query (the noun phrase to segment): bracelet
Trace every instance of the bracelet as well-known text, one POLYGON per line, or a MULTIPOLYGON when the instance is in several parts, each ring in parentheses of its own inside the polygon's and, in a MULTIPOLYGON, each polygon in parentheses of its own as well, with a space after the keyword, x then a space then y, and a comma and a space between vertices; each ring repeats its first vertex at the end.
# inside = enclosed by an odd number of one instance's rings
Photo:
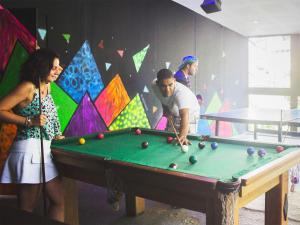
POLYGON ((23 124, 27 127, 29 127, 31 122, 31 119, 28 115, 25 119, 25 124, 23 124))

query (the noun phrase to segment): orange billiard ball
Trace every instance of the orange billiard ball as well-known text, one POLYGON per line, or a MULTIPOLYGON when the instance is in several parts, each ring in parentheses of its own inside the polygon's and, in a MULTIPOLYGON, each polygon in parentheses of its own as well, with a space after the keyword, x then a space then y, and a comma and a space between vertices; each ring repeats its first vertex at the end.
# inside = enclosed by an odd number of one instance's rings
POLYGON ((103 133, 99 133, 97 137, 99 138, 97 139, 103 139, 104 138, 104 134, 103 133))
POLYGON ((79 144, 83 145, 84 143, 85 145, 85 139, 84 138, 80 138, 79 140, 79 144))

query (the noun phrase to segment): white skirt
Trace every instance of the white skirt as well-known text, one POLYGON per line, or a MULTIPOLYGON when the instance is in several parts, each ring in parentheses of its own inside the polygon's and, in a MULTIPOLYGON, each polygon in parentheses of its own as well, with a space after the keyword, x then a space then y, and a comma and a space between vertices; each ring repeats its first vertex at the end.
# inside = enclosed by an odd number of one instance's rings
MULTIPOLYGON (((29 138, 31 139, 19 140, 14 142, 10 150, 10 153, 5 163, 0 181, 0 183, 17 183, 35 184, 42 183, 43 179, 42 180, 41 153, 41 143, 40 139, 29 138)), ((58 176, 58 172, 53 162, 50 145, 51 145, 51 141, 43 140, 44 155, 46 182, 58 176)))

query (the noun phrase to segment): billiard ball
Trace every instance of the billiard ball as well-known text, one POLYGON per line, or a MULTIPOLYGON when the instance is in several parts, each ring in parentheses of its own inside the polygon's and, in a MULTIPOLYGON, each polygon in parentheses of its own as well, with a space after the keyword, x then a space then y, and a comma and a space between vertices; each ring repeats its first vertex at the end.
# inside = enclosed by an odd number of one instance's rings
POLYGON ((252 156, 255 152, 255 148, 251 146, 247 148, 247 152, 249 156, 252 156))
POLYGON ((258 150, 258 154, 260 157, 264 157, 266 154, 267 153, 265 149, 261 148, 258 150))
POLYGON ((173 143, 171 142, 175 139, 173 137, 169 136, 167 138, 167 143, 173 143))
POLYGON ((144 141, 144 143, 143 141, 141 145, 143 149, 147 148, 149 145, 150 144, 146 141, 144 141))
POLYGON ((197 157, 193 155, 189 157, 189 161, 191 164, 195 164, 197 161, 197 157))
POLYGON ((175 163, 171 163, 169 166, 169 168, 176 169, 177 168, 177 164, 175 163))
POLYGON ((283 151, 284 151, 284 147, 282 146, 276 146, 276 151, 279 153, 283 151))
POLYGON ((205 148, 205 143, 203 142, 199 142, 198 147, 201 149, 205 148))
POLYGON ((212 142, 211 145, 212 150, 214 150, 218 148, 218 143, 216 142, 212 142))
POLYGON ((104 138, 104 134, 102 133, 100 133, 97 135, 98 139, 103 139, 104 138))
POLYGON ((135 132, 136 135, 141 135, 142 131, 140 129, 136 129, 135 132))
POLYGON ((85 139, 84 138, 80 138, 79 140, 79 144, 83 145, 84 143, 85 145, 85 139))
POLYGON ((188 148, 189 150, 188 145, 182 145, 181 147, 181 151, 185 153, 188 152, 188 148))

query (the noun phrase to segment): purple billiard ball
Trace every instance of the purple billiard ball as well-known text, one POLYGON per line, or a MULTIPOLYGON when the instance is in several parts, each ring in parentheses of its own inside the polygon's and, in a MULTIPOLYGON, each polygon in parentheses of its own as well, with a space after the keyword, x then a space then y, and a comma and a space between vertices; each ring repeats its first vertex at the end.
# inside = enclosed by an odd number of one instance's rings
POLYGON ((261 157, 264 157, 266 154, 267 153, 265 149, 264 148, 260 148, 258 151, 258 155, 261 157))
POLYGON ((297 176, 293 176, 291 179, 291 183, 294 184, 298 184, 299 182, 299 178, 297 176))
POLYGON ((149 145, 150 144, 146 141, 144 141, 144 143, 143 141, 141 145, 143 149, 146 149, 149 145))
POLYGON ((218 143, 216 142, 212 142, 211 145, 212 150, 214 150, 218 148, 218 143))
POLYGON ((255 148, 251 146, 252 147, 248 147, 247 150, 248 155, 251 156, 255 153, 255 148))

